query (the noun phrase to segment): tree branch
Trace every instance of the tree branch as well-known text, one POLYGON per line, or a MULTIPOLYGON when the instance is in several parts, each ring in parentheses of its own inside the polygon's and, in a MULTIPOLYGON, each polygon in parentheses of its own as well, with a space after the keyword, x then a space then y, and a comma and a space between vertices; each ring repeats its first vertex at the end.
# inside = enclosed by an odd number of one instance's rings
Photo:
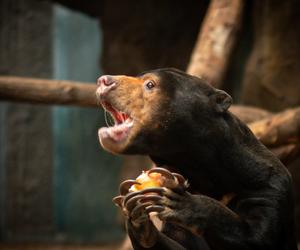
POLYGON ((229 110, 232 113, 239 118, 239 119, 248 124, 256 121, 261 120, 265 118, 273 116, 272 115, 272 113, 260 108, 250 106, 238 105, 232 105, 229 110))
POLYGON ((282 112, 276 114, 268 118, 249 124, 249 127, 260 141, 267 146, 272 146, 272 147, 285 144, 296 143, 300 142, 300 108, 295 108, 293 109, 289 109, 282 112))
POLYGON ((242 0, 234 0, 230 1, 226 0, 212 0, 209 7, 192 54, 190 62, 187 68, 187 73, 206 78, 213 86, 220 87, 223 78, 226 71, 231 54, 235 44, 243 13, 244 1, 242 0))
POLYGON ((95 85, 70 81, 52 80, 20 77, 4 76, 0 76, 0 100, 28 102, 32 103, 51 104, 76 105, 83 106, 90 106, 92 107, 97 105, 95 94, 96 88, 96 83, 95 85))

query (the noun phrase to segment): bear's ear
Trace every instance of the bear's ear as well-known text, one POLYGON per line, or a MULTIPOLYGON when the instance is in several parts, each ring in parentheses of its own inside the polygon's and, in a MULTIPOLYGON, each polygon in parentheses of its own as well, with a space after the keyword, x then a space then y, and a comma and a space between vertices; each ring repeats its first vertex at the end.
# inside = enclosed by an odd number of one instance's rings
POLYGON ((212 100, 214 103, 217 110, 217 112, 223 112, 227 111, 230 106, 231 106, 232 102, 232 97, 224 91, 222 90, 216 90, 214 94, 211 96, 212 100))

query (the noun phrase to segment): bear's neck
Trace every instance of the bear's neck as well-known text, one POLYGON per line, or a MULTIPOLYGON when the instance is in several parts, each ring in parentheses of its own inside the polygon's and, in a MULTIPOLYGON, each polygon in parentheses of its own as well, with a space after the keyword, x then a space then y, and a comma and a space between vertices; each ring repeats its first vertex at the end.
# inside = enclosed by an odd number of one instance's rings
POLYGON ((215 133, 212 138, 197 138, 197 131, 190 131, 195 137, 180 140, 181 150, 174 153, 170 152, 157 156, 150 156, 158 166, 165 166, 175 172, 179 172, 189 180, 193 188, 203 193, 214 194, 216 195, 229 192, 234 192, 242 187, 244 188, 257 188, 269 175, 269 170, 265 167, 269 164, 268 159, 273 159, 273 156, 268 157, 270 153, 254 136, 247 126, 234 117, 229 116, 226 120, 224 128, 220 128, 219 133, 215 133))

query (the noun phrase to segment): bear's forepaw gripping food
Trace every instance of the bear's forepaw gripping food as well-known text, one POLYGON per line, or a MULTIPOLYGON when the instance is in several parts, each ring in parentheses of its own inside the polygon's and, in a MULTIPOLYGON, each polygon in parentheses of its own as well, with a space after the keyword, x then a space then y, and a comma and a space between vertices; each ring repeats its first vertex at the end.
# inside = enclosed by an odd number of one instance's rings
POLYGON ((164 188, 175 189, 179 189, 186 190, 189 185, 187 180, 181 175, 177 173, 173 173, 168 170, 164 168, 154 168, 147 171, 143 171, 135 180, 129 180, 123 181, 120 185, 120 195, 114 198, 113 201, 115 204, 121 207, 124 205, 124 200, 126 201, 126 197, 130 198, 130 197, 138 192, 142 195, 151 195, 152 191, 155 192, 162 192, 164 188))

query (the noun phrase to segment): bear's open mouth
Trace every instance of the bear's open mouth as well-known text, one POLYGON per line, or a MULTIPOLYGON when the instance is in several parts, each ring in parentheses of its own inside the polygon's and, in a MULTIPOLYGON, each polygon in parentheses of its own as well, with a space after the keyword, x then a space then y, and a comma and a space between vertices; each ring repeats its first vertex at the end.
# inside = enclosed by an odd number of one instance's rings
POLYGON ((127 138, 131 128, 132 128, 134 122, 130 115, 124 112, 120 111, 114 107, 108 102, 106 101, 102 101, 101 103, 104 109, 109 112, 112 117, 114 121, 114 125, 112 126, 104 127, 100 128, 99 133, 100 139, 105 139, 109 137, 110 138, 117 142, 123 141, 123 140, 127 138))

